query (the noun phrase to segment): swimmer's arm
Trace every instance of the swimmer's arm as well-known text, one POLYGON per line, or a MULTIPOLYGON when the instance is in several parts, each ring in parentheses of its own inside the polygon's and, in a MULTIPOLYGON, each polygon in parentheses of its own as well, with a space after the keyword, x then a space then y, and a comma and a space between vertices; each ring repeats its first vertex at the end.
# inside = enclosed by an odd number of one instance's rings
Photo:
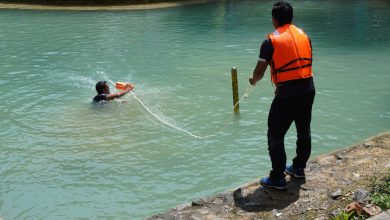
POLYGON ((116 93, 110 94, 107 95, 107 100, 109 100, 107 101, 112 100, 116 98, 119 98, 123 96, 128 93, 134 89, 134 86, 132 84, 128 84, 127 89, 116 93))

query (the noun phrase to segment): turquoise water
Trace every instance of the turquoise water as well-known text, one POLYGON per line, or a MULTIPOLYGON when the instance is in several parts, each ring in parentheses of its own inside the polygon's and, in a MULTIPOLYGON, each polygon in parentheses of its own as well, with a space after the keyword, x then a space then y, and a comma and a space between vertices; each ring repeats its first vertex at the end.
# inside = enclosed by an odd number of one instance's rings
MULTIPOLYGON (((244 1, 230 1, 156 10, 109 12, 95 12, 0 10, 0 98, 4 101, 0 108, 0 219, 140 219, 163 211, 182 203, 237 187, 267 174, 270 168, 266 136, 267 115, 273 96, 273 88, 267 76, 240 105, 241 114, 232 114, 230 69, 234 66, 238 67, 240 96, 245 92, 248 78, 257 60, 260 45, 266 34, 272 31, 270 16, 271 1, 244 1), (149 114, 131 94, 123 98, 124 102, 114 102, 102 107, 91 106, 90 101, 95 94, 94 85, 99 80, 109 81, 112 88, 115 81, 129 81, 136 85, 135 94, 151 112, 166 122, 201 136, 210 135, 223 128, 221 132, 210 138, 198 139, 165 125, 149 114)), ((315 60, 314 67, 317 92, 313 113, 312 131, 314 156, 348 146, 390 128, 390 78, 388 65, 390 52, 390 3, 384 1, 294 1, 295 24, 303 28, 312 38, 315 60)), ((294 154, 295 132, 293 126, 286 138, 286 149, 290 160, 294 154)))

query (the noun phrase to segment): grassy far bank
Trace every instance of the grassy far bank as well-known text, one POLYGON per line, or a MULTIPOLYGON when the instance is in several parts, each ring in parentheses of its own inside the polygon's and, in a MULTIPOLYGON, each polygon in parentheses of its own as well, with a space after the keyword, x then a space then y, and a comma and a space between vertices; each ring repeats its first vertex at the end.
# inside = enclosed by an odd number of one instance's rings
POLYGON ((189 2, 192 0, 0 0, 0 3, 11 4, 26 4, 39 5, 62 6, 102 6, 123 5, 141 4, 158 3, 179 2, 186 3, 184 2, 189 2))
POLYGON ((64 10, 87 11, 94 11, 98 10, 105 11, 142 10, 158 9, 172 7, 182 6, 196 4, 201 4, 218 0, 0 0, 0 9, 11 9, 34 10, 64 10))

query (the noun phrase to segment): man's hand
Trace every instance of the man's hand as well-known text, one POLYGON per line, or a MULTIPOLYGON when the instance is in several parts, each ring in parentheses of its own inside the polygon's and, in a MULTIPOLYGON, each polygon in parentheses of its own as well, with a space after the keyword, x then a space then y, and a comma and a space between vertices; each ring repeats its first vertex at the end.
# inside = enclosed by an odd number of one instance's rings
POLYGON ((249 80, 250 85, 255 86, 256 85, 256 81, 252 78, 254 77, 250 77, 249 80))
POLYGON ((130 83, 129 82, 126 86, 126 90, 127 89, 133 90, 134 89, 134 85, 130 83))

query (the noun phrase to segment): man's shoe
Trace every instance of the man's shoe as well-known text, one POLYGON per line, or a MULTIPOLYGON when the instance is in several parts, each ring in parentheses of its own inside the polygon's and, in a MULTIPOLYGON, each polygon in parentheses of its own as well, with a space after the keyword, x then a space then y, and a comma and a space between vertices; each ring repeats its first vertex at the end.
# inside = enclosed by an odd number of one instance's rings
POLYGON ((275 182, 273 181, 268 177, 265 177, 261 179, 260 184, 265 187, 270 188, 274 188, 279 190, 283 190, 287 189, 287 183, 285 179, 285 178, 280 179, 280 180, 275 182))
POLYGON ((285 170, 286 173, 291 175, 295 177, 296 178, 305 178, 304 168, 295 168, 291 165, 288 165, 285 170))

